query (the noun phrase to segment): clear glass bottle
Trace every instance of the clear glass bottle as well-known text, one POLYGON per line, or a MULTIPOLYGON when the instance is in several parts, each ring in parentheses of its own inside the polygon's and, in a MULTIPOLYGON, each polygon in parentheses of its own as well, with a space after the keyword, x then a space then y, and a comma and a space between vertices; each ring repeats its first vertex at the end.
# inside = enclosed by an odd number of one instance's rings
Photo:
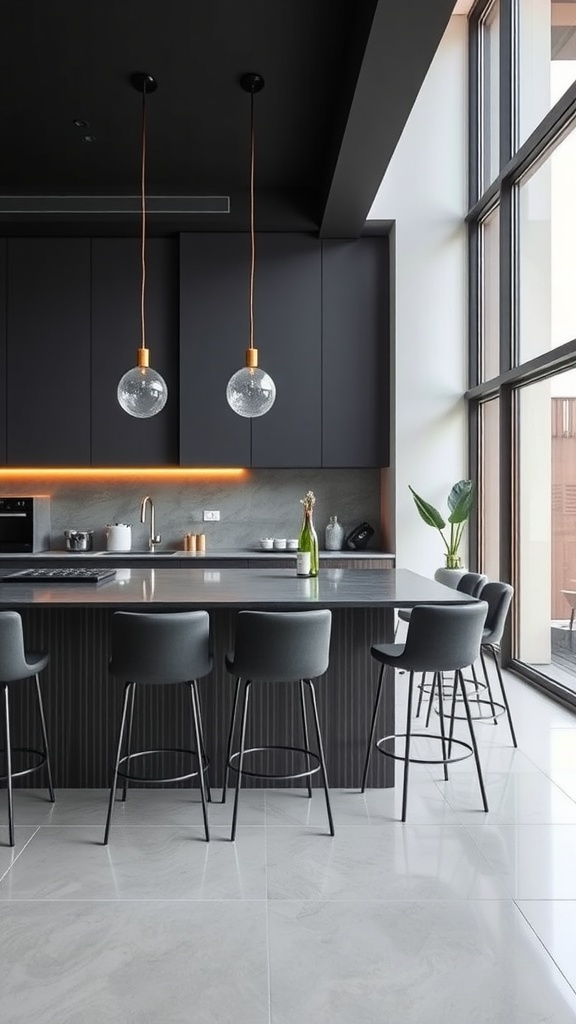
POLYGON ((338 521, 337 516, 330 516, 330 520, 325 530, 325 548, 332 551, 341 550, 344 537, 344 530, 342 526, 338 521))
POLYGON ((318 576, 319 566, 319 559, 318 538, 314 527, 312 513, 312 509, 305 509, 303 521, 298 543, 298 553, 309 553, 310 557, 310 566, 309 575, 312 577, 318 576))

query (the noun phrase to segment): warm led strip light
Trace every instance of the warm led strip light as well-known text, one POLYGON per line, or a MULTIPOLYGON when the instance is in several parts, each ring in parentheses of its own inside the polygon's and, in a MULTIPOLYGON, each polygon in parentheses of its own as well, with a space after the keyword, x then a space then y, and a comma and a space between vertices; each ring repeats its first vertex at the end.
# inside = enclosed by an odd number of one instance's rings
POLYGON ((103 481, 122 481, 138 479, 166 481, 204 480, 223 480, 238 481, 248 477, 248 470, 241 468, 168 468, 164 467, 80 468, 55 468, 39 467, 35 468, 0 468, 0 483, 21 480, 72 480, 80 482, 103 481))

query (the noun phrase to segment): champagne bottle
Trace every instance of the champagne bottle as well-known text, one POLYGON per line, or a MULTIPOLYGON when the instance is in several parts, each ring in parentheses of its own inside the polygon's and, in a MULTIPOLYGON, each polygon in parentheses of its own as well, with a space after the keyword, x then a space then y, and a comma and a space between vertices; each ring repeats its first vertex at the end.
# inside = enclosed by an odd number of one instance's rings
POLYGON ((318 538, 313 524, 312 513, 312 509, 305 508, 304 513, 304 517, 298 543, 298 555, 309 553, 309 572, 300 571, 305 565, 307 559, 297 559, 297 573, 300 575, 308 575, 312 577, 318 576, 319 564, 318 538))

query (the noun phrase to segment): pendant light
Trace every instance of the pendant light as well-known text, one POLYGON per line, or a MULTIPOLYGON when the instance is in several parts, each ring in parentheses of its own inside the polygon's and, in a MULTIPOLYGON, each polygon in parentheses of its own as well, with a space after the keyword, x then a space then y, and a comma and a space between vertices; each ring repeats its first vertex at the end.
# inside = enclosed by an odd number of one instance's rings
POLYGON ((142 94, 141 161, 141 297, 140 308, 141 330, 141 342, 137 352, 137 365, 123 375, 118 385, 117 392, 118 401, 123 410, 130 415, 137 418, 149 418, 160 412, 166 403, 168 391, 163 377, 149 366, 149 350, 146 346, 145 319, 146 251, 146 205, 145 182, 146 158, 146 96, 157 90, 157 82, 151 75, 144 73, 136 73, 131 76, 131 85, 142 94))
POLYGON ((246 360, 245 365, 230 378, 226 391, 227 401, 234 412, 243 417, 252 418, 261 416, 268 412, 274 403, 276 395, 276 388, 272 379, 265 371, 258 367, 258 351, 254 346, 254 279, 255 257, 254 206, 254 155, 255 151, 254 138, 254 95, 264 88, 264 80, 259 74, 245 74, 240 81, 241 87, 250 94, 251 102, 250 137, 250 238, 251 248, 249 302, 249 346, 245 354, 246 360))

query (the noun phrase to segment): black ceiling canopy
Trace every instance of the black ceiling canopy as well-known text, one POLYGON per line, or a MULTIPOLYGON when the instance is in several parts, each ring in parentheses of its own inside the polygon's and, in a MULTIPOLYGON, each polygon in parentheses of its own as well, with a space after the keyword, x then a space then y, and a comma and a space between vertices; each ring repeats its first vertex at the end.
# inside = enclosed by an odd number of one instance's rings
POLYGON ((453 9, 454 0, 171 0, 103 0, 88 4, 70 0, 0 4, 0 65, 3 69, 0 112, 0 234, 45 230, 137 233, 138 216, 140 100, 129 82, 132 74, 142 70, 157 78, 159 89, 148 98, 147 191, 150 197, 150 233, 174 230, 245 230, 248 216, 248 105, 239 81, 245 72, 258 71, 266 81, 266 89, 256 98, 258 230, 312 230, 326 237, 357 237, 453 9))

